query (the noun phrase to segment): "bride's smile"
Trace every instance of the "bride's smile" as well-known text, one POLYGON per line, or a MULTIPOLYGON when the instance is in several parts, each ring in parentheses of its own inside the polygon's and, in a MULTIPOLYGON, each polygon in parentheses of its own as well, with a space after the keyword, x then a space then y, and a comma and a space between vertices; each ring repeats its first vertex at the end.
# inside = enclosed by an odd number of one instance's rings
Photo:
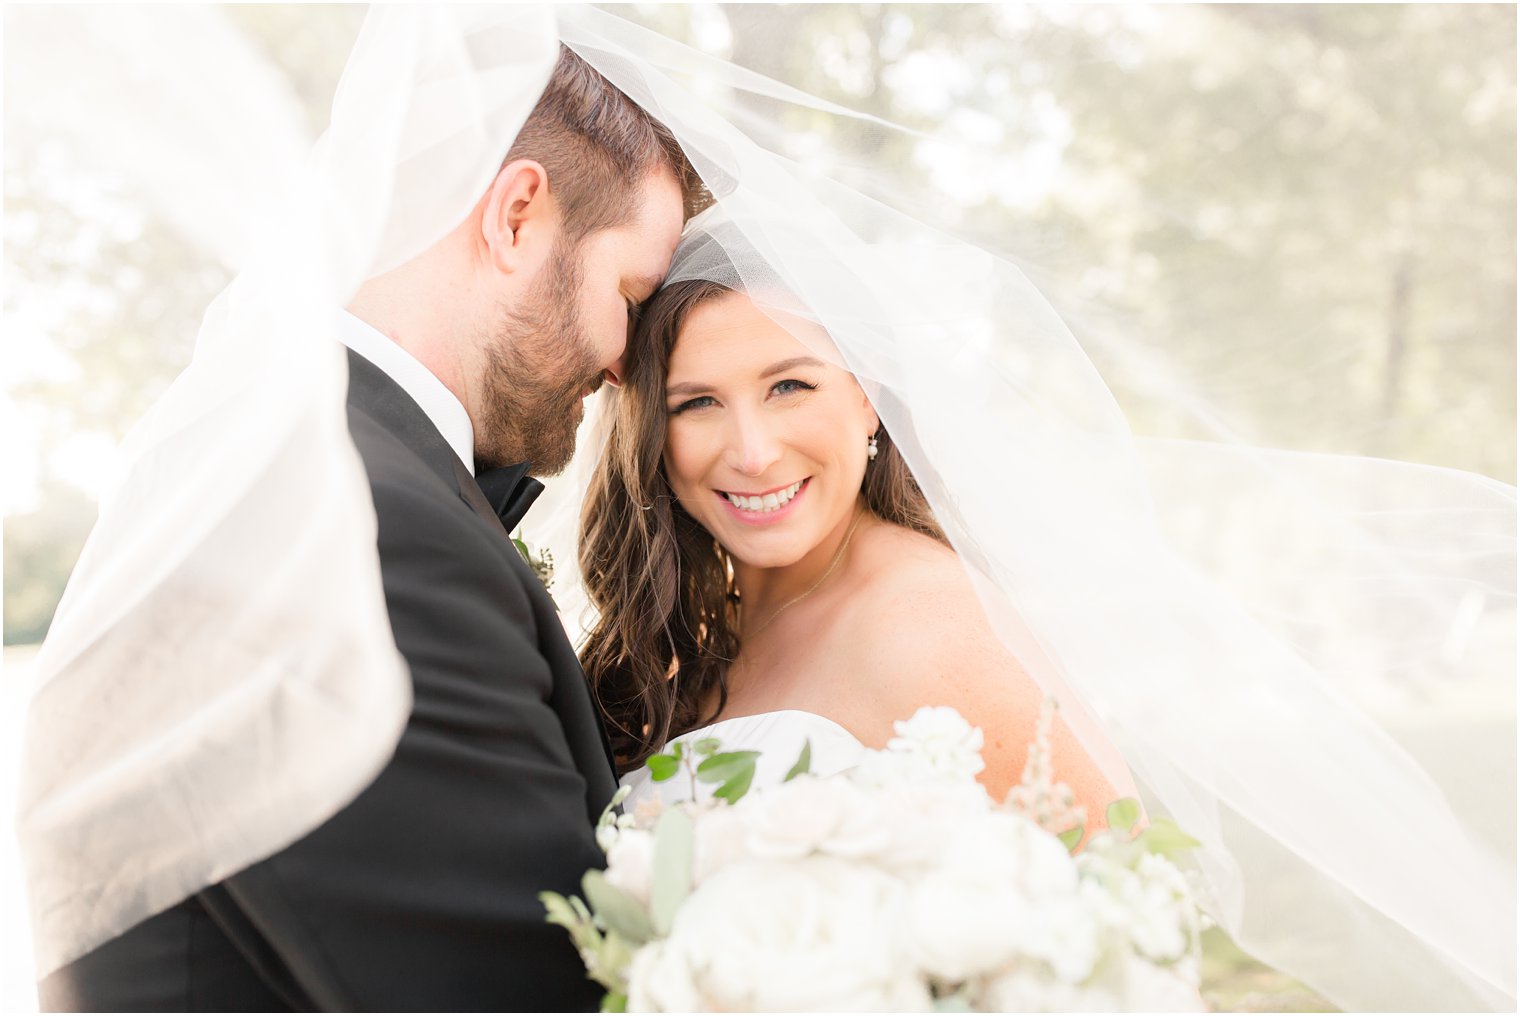
POLYGON ((735 517, 746 524, 757 525, 770 525, 788 517, 805 490, 808 480, 805 478, 787 486, 759 493, 747 493, 721 490, 716 492, 730 505, 735 517))

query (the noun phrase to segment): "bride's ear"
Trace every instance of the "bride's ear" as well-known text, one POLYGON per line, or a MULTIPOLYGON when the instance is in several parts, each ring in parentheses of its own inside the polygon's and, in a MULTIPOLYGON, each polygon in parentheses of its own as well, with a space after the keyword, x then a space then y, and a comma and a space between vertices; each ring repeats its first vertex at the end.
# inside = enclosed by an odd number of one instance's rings
POLYGON ((534 159, 518 159, 504 166, 495 177, 484 199, 479 238, 482 251, 493 268, 505 274, 534 270, 549 258, 559 225, 559 214, 550 192, 547 171, 534 159))

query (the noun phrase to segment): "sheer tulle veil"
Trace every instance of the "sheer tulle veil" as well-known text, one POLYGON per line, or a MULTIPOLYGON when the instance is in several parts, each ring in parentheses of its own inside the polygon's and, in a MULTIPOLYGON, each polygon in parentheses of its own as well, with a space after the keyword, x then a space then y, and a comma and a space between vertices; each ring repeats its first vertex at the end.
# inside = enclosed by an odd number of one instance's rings
MULTIPOLYGON (((1466 768, 1459 737, 1436 749, 1410 743, 1366 705, 1366 691, 1415 675, 1435 706, 1514 679, 1514 488, 1477 475, 1401 462, 1136 435, 1127 416, 1140 399, 1176 400, 1175 390, 1103 375, 1060 316, 1010 260, 957 238, 900 198, 885 166, 860 190, 821 175, 788 133, 785 108, 896 130, 592 8, 456 8, 376 8, 361 32, 317 155, 254 260, 208 312, 192 367, 133 434, 121 483, 103 507, 40 662, 20 823, 44 973, 180 897, 289 843, 346 803, 387 759, 409 706, 406 673, 390 642, 373 549, 373 512, 343 419, 344 366, 328 322, 359 281, 426 248, 467 213, 536 97, 560 39, 672 128, 717 202, 690 225, 670 278, 712 278, 741 289, 799 337, 858 376, 956 548, 998 634, 1061 705, 1110 774, 1200 840, 1197 867, 1210 912, 1243 947, 1352 1009, 1503 1009, 1515 1006, 1515 860, 1471 831, 1478 812, 1511 809, 1466 768)), ((529 538, 555 551, 555 595, 573 635, 588 619, 574 564, 575 524, 606 414, 591 411, 574 461, 528 516, 529 538)))

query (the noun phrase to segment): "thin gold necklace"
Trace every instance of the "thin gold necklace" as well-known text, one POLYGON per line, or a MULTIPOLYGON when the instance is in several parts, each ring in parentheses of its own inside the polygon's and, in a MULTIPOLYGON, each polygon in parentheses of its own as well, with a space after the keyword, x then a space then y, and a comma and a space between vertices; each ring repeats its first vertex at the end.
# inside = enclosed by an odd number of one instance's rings
POLYGON ((853 536, 867 512, 863 505, 858 511, 845 537, 826 570, 814 584, 802 593, 791 599, 775 610, 766 621, 755 630, 744 637, 752 639, 772 624, 780 614, 815 592, 832 574, 841 563, 853 536))

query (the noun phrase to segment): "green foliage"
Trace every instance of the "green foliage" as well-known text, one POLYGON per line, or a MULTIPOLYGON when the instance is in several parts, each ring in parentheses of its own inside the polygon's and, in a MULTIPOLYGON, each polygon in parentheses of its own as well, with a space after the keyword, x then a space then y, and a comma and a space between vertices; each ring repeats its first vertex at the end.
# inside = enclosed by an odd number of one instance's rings
POLYGON ((679 759, 673 755, 665 754, 657 754, 647 759, 645 764, 651 774, 652 779, 657 782, 663 782, 673 777, 679 770, 679 759))
POLYGON ((626 892, 608 882, 604 872, 598 868, 587 871, 582 881, 582 892, 602 925, 635 945, 642 944, 654 936, 654 929, 640 904, 626 892))
POLYGON ((720 741, 715 738, 708 737, 696 741, 693 747, 696 753, 700 756, 705 757, 710 756, 716 752, 720 746, 720 741))
POLYGON ((527 563, 546 590, 552 586, 554 572, 554 561, 552 553, 546 548, 537 551, 523 538, 520 531, 509 538, 523 559, 527 563))
POLYGON ((1112 802, 1106 810, 1105 817, 1107 826, 1117 834, 1129 835, 1142 818, 1142 811, 1138 801, 1132 798, 1124 798, 1112 802))
POLYGON ((1083 826, 1077 826, 1060 833, 1057 837, 1069 852, 1074 852, 1083 838, 1085 830, 1083 826))
POLYGON ((694 828, 690 816, 681 808, 671 808, 662 814, 655 828, 654 854, 652 863, 651 910, 655 929, 661 936, 668 935, 676 912, 691 891, 694 874, 694 828))
POLYGON ((703 783, 717 783, 721 785, 714 791, 714 796, 727 801, 731 804, 737 803, 748 792, 754 776, 756 762, 760 753, 756 751, 738 751, 713 755, 705 760, 697 767, 696 778, 703 783))
POLYGON ((798 758, 784 778, 782 782, 788 782, 800 775, 810 774, 811 758, 811 746, 810 739, 806 739, 798 758))
POLYGON ((1183 853, 1201 846, 1200 842, 1190 836, 1168 818, 1160 817, 1153 820, 1149 826, 1136 838, 1135 843, 1147 852, 1163 856, 1173 861, 1183 853))
MULTIPOLYGON (((619 931, 609 928, 604 933, 596 918, 580 898, 563 896, 552 892, 543 892, 538 896, 546 911, 546 923, 566 928, 586 967, 589 977, 609 990, 605 1000, 616 998, 622 987, 623 974, 632 958, 633 949, 619 931)), ((612 889, 603 879, 599 883, 599 892, 612 889)))
POLYGON ((684 742, 677 741, 670 746, 670 752, 655 755, 646 760, 645 764, 651 774, 651 778, 656 782, 663 782, 673 777, 679 770, 684 754, 684 742))

